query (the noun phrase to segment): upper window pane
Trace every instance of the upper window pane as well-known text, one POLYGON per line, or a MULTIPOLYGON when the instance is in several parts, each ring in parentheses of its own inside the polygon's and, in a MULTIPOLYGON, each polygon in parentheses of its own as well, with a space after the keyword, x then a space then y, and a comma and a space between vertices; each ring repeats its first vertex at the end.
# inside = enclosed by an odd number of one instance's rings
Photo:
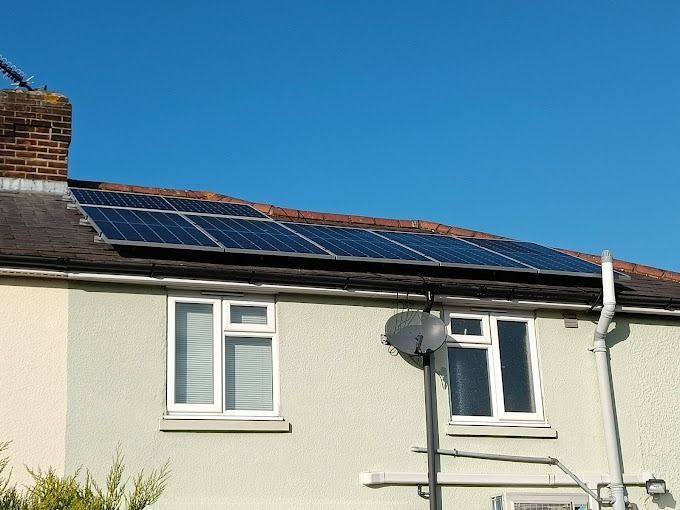
POLYGON ((483 335, 482 324, 482 320, 480 319, 453 317, 451 320, 451 330, 453 335, 468 335, 481 336, 483 335))
POLYGON ((487 349, 455 348, 448 348, 448 354, 450 377, 450 390, 452 414, 459 416, 492 416, 487 355, 487 349))
POLYGON ((528 326, 526 322, 506 321, 497 321, 504 400, 505 412, 536 413, 532 376, 528 330, 528 326))
POLYGON ((213 308, 212 304, 186 303, 177 303, 175 311, 175 402, 179 404, 213 404, 214 397, 213 358, 213 308))
POLYGON ((230 322, 236 324, 267 325, 267 306, 236 305, 232 304, 230 307, 230 322))
POLYGON ((226 337, 225 348, 225 367, 226 375, 225 380, 226 406, 227 410, 236 411, 273 411, 273 379, 272 356, 272 338, 232 337, 226 337))

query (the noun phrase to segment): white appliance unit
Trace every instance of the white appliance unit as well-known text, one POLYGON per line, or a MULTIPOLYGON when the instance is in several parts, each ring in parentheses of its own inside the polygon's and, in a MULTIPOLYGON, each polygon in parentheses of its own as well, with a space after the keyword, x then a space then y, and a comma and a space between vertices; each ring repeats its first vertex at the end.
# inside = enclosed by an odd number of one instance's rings
POLYGON ((552 493, 548 494, 534 493, 515 493, 509 492, 492 498, 491 510, 589 510, 588 501, 588 496, 583 494, 561 493, 552 493))

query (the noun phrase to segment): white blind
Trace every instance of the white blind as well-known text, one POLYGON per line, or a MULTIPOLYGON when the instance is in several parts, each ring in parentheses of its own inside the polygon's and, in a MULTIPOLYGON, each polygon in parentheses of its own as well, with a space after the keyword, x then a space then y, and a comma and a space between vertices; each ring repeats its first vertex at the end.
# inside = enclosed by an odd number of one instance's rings
POLYGON ((213 308, 212 304, 186 303, 177 303, 175 314, 175 400, 177 404, 212 404, 214 396, 213 386, 214 382, 213 365, 213 308))
POLYGON ((231 323, 240 324, 250 324, 267 325, 267 306, 238 305, 234 305, 230 305, 231 323))
POLYGON ((273 405, 272 340, 267 338, 227 337, 225 343, 225 369, 226 373, 225 382, 226 406, 227 410, 246 411, 273 411, 273 405))

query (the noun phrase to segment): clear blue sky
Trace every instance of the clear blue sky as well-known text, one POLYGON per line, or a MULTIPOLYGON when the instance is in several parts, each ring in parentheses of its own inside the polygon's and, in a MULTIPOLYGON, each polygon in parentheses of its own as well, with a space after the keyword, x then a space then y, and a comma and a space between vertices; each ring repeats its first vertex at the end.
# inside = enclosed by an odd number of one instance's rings
POLYGON ((421 218, 589 252, 611 247, 617 257, 680 271, 680 206, 680 3, 676 1, 420 1, 240 1, 9 2, 4 7, 0 51, 43 84, 69 95, 75 108, 70 175, 75 178, 209 190, 290 207, 392 217, 421 218))

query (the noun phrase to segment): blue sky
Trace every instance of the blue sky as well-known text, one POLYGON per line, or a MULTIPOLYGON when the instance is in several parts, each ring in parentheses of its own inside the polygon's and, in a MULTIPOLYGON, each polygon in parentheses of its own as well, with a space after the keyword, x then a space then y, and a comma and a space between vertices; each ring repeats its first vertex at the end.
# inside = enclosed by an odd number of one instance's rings
POLYGON ((74 106, 74 131, 69 174, 75 178, 208 190, 291 207, 391 217, 428 219, 561 247, 597 253, 607 246, 620 258, 679 271, 680 102, 680 3, 673 1, 497 1, 481 2, 325 1, 243 1, 185 2, 148 1, 8 3, 5 7, 0 52, 36 78, 35 83, 68 94, 74 106))

